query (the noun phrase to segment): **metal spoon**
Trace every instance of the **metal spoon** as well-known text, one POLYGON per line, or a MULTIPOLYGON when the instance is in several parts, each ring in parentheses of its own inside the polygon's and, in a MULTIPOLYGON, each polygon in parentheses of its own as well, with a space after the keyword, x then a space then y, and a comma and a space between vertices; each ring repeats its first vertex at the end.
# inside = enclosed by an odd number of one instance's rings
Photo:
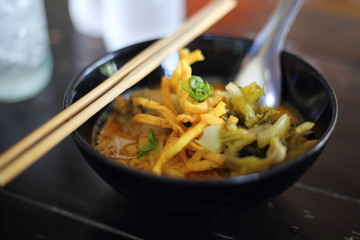
POLYGON ((235 83, 239 86, 244 87, 255 81, 256 81, 259 86, 264 88, 265 96, 260 97, 259 104, 262 105, 272 107, 279 105, 281 98, 281 80, 280 57, 280 53, 283 47, 284 41, 287 34, 304 0, 281 0, 267 24, 262 28, 244 59, 241 65, 240 71, 236 77, 235 83))

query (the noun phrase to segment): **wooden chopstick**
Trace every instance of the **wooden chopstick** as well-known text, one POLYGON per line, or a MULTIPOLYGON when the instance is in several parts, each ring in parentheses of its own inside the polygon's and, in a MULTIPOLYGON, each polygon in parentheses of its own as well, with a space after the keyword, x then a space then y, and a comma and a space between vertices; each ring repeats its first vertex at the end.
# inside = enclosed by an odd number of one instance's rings
POLYGON ((119 70, 97 87, 33 132, 5 152, 0 157, 0 185, 4 186, 42 156, 75 130, 85 122, 92 116, 112 101, 123 92, 135 84, 156 68, 172 53, 185 46, 194 39, 215 23, 236 6, 236 0, 214 0, 186 21, 180 29, 168 37, 154 43, 119 69, 119 70))
POLYGON ((185 32, 193 25, 201 19, 207 14, 211 14, 212 8, 216 5, 210 6, 209 5, 201 11, 193 16, 176 32, 167 38, 165 38, 156 42, 136 56, 110 77, 97 87, 49 121, 39 128, 1 155, 0 168, 17 155, 27 148, 32 146, 37 140, 41 139, 44 135, 57 127, 67 121, 70 117, 75 115, 91 103, 100 96, 110 89, 122 79, 127 74, 137 66, 163 47, 170 43, 180 36, 185 32))

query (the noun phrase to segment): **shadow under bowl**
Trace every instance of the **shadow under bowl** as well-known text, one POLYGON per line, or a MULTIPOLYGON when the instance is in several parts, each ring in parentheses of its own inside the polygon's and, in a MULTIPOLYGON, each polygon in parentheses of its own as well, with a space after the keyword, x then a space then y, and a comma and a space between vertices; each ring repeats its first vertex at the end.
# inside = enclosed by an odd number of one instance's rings
MULTIPOLYGON (((295 183, 310 167, 318 157, 333 131, 337 120, 338 109, 336 97, 333 90, 327 81, 311 66, 297 57, 286 52, 282 52, 281 56, 282 78, 282 101, 288 103, 298 111, 305 120, 315 122, 314 134, 319 141, 312 149, 300 156, 279 166, 263 171, 247 175, 233 177, 216 180, 200 180, 178 179, 167 177, 161 177, 135 170, 114 161, 101 154, 92 146, 93 132, 99 118, 107 108, 111 108, 111 104, 95 115, 75 131, 72 135, 77 145, 85 158, 97 173, 111 186, 117 191, 131 199, 164 209, 186 210, 229 209, 235 207, 246 208, 278 195, 295 183)), ((231 80, 252 42, 248 40, 228 37, 203 35, 188 45, 190 49, 201 49, 205 57, 205 61, 192 65, 193 73, 207 79, 215 79, 227 82, 231 80)), ((100 69, 105 63, 114 62, 118 68, 153 42, 149 41, 130 46, 108 54, 91 64, 70 84, 65 95, 64 106, 67 107, 104 81, 107 77, 101 73, 100 69)), ((163 64, 129 90, 123 94, 127 94, 135 89, 146 87, 152 88, 159 87, 161 75, 168 74, 168 65, 163 64)))

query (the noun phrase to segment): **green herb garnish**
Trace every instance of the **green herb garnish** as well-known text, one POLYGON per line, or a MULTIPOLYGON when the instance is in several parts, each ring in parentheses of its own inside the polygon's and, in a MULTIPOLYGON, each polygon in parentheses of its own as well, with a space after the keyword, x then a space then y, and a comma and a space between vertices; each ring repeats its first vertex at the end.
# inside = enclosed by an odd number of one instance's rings
POLYGON ((105 64, 100 67, 100 72, 104 75, 108 77, 109 77, 114 74, 117 70, 117 68, 116 64, 112 61, 110 62, 109 62, 105 64))
POLYGON ((139 149, 137 158, 139 158, 143 156, 149 152, 152 152, 150 151, 154 150, 158 143, 158 139, 154 132, 153 128, 150 128, 151 132, 148 136, 148 140, 147 144, 140 149, 139 149))
POLYGON ((211 95, 211 91, 212 87, 208 82, 204 81, 201 77, 197 76, 191 76, 189 83, 185 82, 182 82, 181 85, 182 89, 183 89, 188 92, 191 97, 196 101, 198 102, 202 102, 207 99, 211 95))

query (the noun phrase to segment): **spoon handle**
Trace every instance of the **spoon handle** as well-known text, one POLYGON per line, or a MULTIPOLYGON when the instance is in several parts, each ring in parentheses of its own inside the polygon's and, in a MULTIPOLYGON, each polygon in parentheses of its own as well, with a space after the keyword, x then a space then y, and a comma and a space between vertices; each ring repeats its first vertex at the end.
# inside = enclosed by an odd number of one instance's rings
POLYGON ((242 87, 243 87, 255 81, 262 87, 265 89, 265 96, 260 99, 260 104, 265 105, 270 107, 278 105, 280 102, 281 87, 280 64, 279 54, 283 47, 285 38, 298 12, 302 5, 303 0, 281 0, 266 25, 262 28, 244 59, 240 72, 236 79, 235 83, 242 87))
POLYGON ((274 52, 273 55, 279 53, 283 46, 285 38, 290 28, 293 23, 300 8, 304 0, 281 0, 278 5, 270 19, 267 25, 265 25, 256 38, 253 46, 250 51, 254 53, 259 52, 274 52))

